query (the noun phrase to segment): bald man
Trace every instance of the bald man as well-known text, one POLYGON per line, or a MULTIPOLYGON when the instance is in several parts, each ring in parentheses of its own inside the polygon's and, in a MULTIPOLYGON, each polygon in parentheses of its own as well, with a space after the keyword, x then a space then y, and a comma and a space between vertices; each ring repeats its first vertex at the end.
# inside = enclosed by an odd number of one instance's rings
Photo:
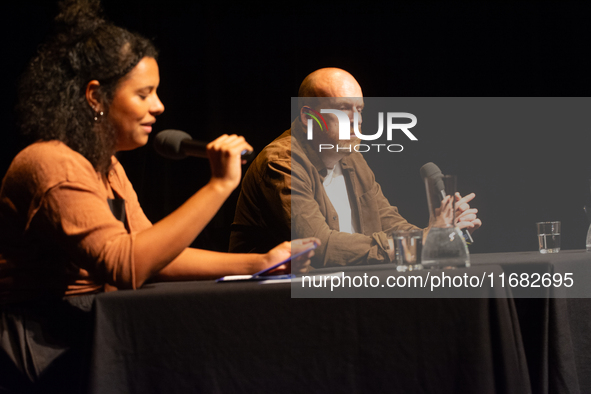
MULTIPOLYGON (((420 229, 405 220, 383 195, 380 187, 362 155, 351 148, 360 142, 352 130, 355 117, 361 122, 360 114, 364 106, 362 89, 352 75, 338 68, 323 68, 308 75, 301 84, 298 97, 299 115, 287 130, 264 149, 252 163, 243 180, 230 239, 230 251, 265 253, 280 241, 314 236, 322 240, 311 263, 314 267, 388 263, 392 252, 388 247, 387 234, 395 230, 420 229), (307 139, 308 120, 322 108, 339 109, 348 115, 351 125, 350 140, 339 140, 339 124, 336 115, 325 113, 326 131, 314 122, 313 139, 307 139), (321 143, 333 149, 319 149, 321 143)), ((474 196, 470 195, 460 200, 462 226, 472 231, 480 226, 474 210, 467 204, 474 196)))

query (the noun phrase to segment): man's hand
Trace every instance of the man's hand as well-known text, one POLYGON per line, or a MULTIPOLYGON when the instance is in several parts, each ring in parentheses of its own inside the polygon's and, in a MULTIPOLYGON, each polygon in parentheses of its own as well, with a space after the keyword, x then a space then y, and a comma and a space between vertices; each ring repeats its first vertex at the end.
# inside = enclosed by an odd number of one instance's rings
POLYGON ((471 193, 463 197, 458 193, 455 194, 456 204, 455 203, 456 211, 456 224, 458 228, 462 229, 466 228, 471 234, 482 225, 481 219, 477 218, 477 214, 478 210, 475 208, 470 208, 469 202, 475 198, 475 194, 471 193))

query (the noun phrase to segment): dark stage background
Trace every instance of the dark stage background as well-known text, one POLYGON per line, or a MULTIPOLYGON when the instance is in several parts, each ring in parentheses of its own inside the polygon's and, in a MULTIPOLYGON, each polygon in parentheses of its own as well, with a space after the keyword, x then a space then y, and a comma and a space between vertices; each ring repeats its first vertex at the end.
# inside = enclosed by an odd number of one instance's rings
MULTIPOLYGON (((188 131, 195 139, 210 140, 223 133, 240 133, 259 151, 290 125, 290 96, 296 96, 300 82, 309 72, 328 65, 346 69, 358 79, 367 97, 387 97, 473 97, 588 96, 591 91, 589 48, 591 7, 582 3, 537 2, 498 4, 447 4, 416 2, 383 6, 367 6, 358 2, 340 2, 330 6, 313 3, 241 4, 177 1, 157 2, 104 0, 106 15, 118 24, 153 39, 160 51, 160 97, 167 109, 155 126, 155 132, 172 127, 188 131)), ((486 135, 476 130, 456 134, 446 129, 447 137, 421 145, 420 156, 402 153, 393 159, 390 171, 376 174, 392 204, 411 222, 421 226, 427 225, 427 210, 424 187, 417 173, 425 161, 435 161, 445 173, 458 174, 461 193, 474 192, 484 225, 476 234, 471 253, 536 250, 535 221, 562 220, 562 249, 584 249, 588 225, 582 206, 591 202, 588 180, 591 176, 590 126, 575 130, 558 128, 552 133, 540 133, 535 130, 511 131, 502 128, 486 135)), ((47 33, 58 7, 51 1, 25 1, 3 9, 2 140, 0 151, 0 175, 20 148, 13 110, 17 78, 47 33)), ((149 146, 119 156, 149 218, 155 222, 173 210, 209 179, 208 162, 194 158, 174 163, 158 157, 149 146)), ((236 191, 194 245, 217 250, 225 249, 238 193, 236 191)))

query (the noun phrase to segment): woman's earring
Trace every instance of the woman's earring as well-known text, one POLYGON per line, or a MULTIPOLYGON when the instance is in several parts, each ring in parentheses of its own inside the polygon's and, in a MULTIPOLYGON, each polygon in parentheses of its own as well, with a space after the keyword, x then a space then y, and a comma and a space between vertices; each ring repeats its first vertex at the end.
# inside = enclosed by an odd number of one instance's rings
POLYGON ((99 117, 101 117, 105 114, 101 111, 100 112, 96 112, 95 114, 94 121, 97 122, 99 121, 99 117))

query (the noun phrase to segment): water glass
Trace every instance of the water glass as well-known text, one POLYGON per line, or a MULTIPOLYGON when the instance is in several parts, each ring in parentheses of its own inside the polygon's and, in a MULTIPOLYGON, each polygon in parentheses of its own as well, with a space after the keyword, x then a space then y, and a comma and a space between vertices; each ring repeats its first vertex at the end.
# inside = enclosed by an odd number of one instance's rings
POLYGON ((396 254, 395 260, 397 265, 397 270, 401 272, 419 270, 423 268, 421 264, 422 242, 423 230, 395 230, 391 236, 394 242, 396 254))
POLYGON ((552 221, 550 222, 540 222, 536 223, 537 227, 537 231, 539 244, 539 249, 540 253, 544 254, 551 253, 558 253, 560 250, 560 245, 561 221, 552 221))

